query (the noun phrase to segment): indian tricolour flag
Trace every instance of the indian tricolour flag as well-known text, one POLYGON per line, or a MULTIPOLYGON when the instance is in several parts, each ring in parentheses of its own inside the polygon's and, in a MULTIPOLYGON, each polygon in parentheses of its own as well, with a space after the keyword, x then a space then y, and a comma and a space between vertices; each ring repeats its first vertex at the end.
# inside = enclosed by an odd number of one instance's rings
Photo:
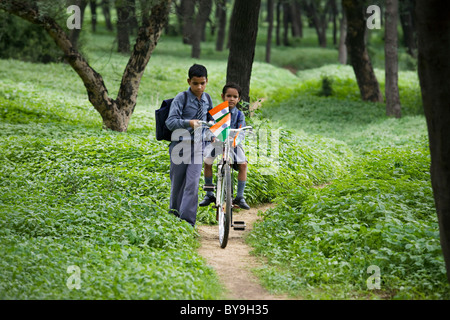
POLYGON ((232 114, 228 113, 227 114, 221 117, 219 121, 214 124, 210 129, 213 133, 220 141, 224 142, 226 138, 227 138, 229 134, 229 130, 231 122, 231 115, 232 114))
POLYGON ((228 101, 224 101, 224 102, 218 105, 209 111, 209 112, 216 122, 220 121, 220 119, 224 116, 229 113, 229 110, 228 101))
POLYGON ((210 129, 217 138, 222 141, 225 141, 229 133, 229 129, 231 121, 231 116, 229 110, 228 101, 224 101, 224 102, 218 105, 209 111, 209 112, 216 122, 210 129))

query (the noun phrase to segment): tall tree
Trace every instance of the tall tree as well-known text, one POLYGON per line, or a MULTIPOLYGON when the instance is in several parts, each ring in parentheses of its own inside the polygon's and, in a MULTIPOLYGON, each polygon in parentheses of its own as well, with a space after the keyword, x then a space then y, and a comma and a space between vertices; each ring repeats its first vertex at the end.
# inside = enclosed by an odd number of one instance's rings
POLYGON ((92 30, 95 34, 96 31, 97 21, 97 1, 95 0, 90 0, 89 2, 91 13, 91 24, 92 30))
POLYGON ((336 0, 331 0, 329 1, 330 7, 331 19, 333 23, 333 45, 336 45, 337 43, 337 20, 338 12, 337 7, 336 0))
POLYGON ((269 24, 268 27, 267 41, 266 45, 265 60, 269 64, 271 60, 271 52, 272 38, 274 17, 274 0, 268 0, 267 3, 267 10, 268 14, 267 19, 269 24))
POLYGON ((276 3, 276 31, 275 29, 276 37, 276 44, 278 47, 281 43, 280 34, 280 28, 281 22, 280 24, 281 12, 282 2, 279 0, 276 3))
POLYGON ((398 56, 397 52, 398 46, 398 35, 397 31, 398 15, 398 0, 386 0, 385 11, 385 84, 386 106, 386 114, 389 116, 394 116, 397 118, 401 118, 401 107, 399 95, 398 80, 398 56))
POLYGON ((116 0, 115 3, 117 15, 117 32, 118 48, 118 52, 123 53, 130 53, 130 41, 129 37, 130 33, 130 26, 129 22, 131 14, 131 11, 127 0, 116 0))
POLYGON ((69 38, 73 45, 75 49, 78 49, 78 42, 82 27, 84 19, 84 15, 85 9, 87 5, 87 0, 76 0, 71 3, 81 8, 80 9, 80 29, 75 28, 70 31, 69 38))
POLYGON ((383 102, 383 97, 370 60, 364 39, 366 27, 364 16, 365 8, 364 1, 342 0, 342 4, 347 18, 347 32, 346 43, 351 64, 354 70, 357 82, 360 90, 361 96, 364 101, 383 102))
POLYGON ((186 44, 191 44, 194 30, 195 12, 195 0, 182 0, 181 8, 183 16, 183 43, 186 44))
POLYGON ((110 8, 109 7, 110 5, 109 0, 101 0, 101 4, 102 10, 105 20, 106 26, 108 31, 113 31, 113 26, 111 20, 110 8))
POLYGON ((326 35, 327 23, 328 25, 327 16, 327 12, 330 5, 329 1, 326 2, 324 7, 322 6, 321 1, 315 0, 303 0, 303 6, 305 9, 307 15, 310 22, 314 27, 318 36, 319 46, 325 48, 327 44, 326 35))
POLYGON ((301 14, 301 9, 299 0, 293 0, 291 4, 291 12, 292 33, 293 37, 303 37, 302 21, 301 14))
POLYGON ((345 65, 346 63, 347 65, 347 48, 346 44, 347 28, 347 21, 345 13, 345 11, 342 12, 342 17, 340 20, 340 35, 338 51, 339 52, 338 57, 340 63, 345 65))
POLYGON ((255 51, 256 40, 258 29, 258 23, 261 0, 235 0, 232 13, 232 17, 230 25, 230 49, 227 67, 227 82, 234 82, 239 84, 242 88, 242 92, 241 97, 243 101, 249 102, 250 81, 255 51))
POLYGON ((416 0, 416 7, 418 46, 418 71, 425 114, 427 122, 431 161, 431 179, 439 225, 441 246, 446 264, 447 276, 450 283, 450 148, 450 81, 449 77, 450 71, 450 7, 446 0, 416 0))
POLYGON ((216 50, 219 51, 223 51, 225 40, 227 16, 227 12, 226 8, 227 0, 216 0, 216 7, 218 18, 218 25, 219 23, 218 33, 216 41, 216 50))
POLYGON ((195 20, 194 27, 192 31, 192 50, 191 54, 192 58, 200 58, 202 36, 203 34, 212 9, 212 0, 199 0, 198 11, 195 20))
POLYGON ((166 22, 171 4, 171 0, 161 0, 155 3, 151 9, 151 13, 139 29, 135 45, 123 74, 118 94, 116 99, 111 98, 105 85, 102 76, 93 69, 82 55, 76 50, 62 27, 50 16, 39 10, 38 1, 8 0, 0 0, 0 8, 10 13, 18 16, 45 29, 64 53, 66 60, 77 73, 83 82, 87 92, 89 100, 102 117, 103 128, 123 132, 127 130, 128 124, 135 107, 141 78, 166 22))
POLYGON ((417 0, 403 0, 399 2, 399 8, 400 22, 402 27, 403 33, 403 41, 406 48, 407 53, 411 55, 412 57, 417 58, 417 39, 415 21, 414 15, 415 1, 417 0))
POLYGON ((288 2, 284 2, 282 3, 283 15, 283 44, 284 46, 288 46, 290 45, 288 37, 289 31, 289 23, 291 19, 291 7, 289 3, 288 2))

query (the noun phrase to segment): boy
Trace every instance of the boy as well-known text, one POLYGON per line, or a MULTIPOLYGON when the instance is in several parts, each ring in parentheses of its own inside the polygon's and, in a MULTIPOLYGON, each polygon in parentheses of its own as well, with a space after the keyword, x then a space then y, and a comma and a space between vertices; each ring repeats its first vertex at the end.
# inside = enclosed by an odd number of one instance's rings
MULTIPOLYGON (((228 101, 228 104, 231 116, 231 129, 237 129, 246 126, 244 114, 235 107, 240 102, 241 92, 240 86, 234 83, 227 83, 222 90, 222 97, 223 101, 228 101)), ((247 204, 243 195, 247 178, 247 160, 245 156, 245 152, 240 144, 234 149, 235 159, 235 164, 236 162, 239 170, 238 177, 237 196, 232 202, 241 208, 246 210, 250 209, 249 205, 247 204)), ((217 156, 216 151, 211 143, 210 147, 211 151, 206 151, 207 157, 205 157, 204 166, 204 173, 205 185, 212 185, 213 175, 212 170, 212 166, 215 156, 217 156)), ((202 206, 207 206, 216 200, 213 191, 208 191, 199 205, 202 206)))
POLYGON ((168 117, 165 123, 168 129, 172 131, 172 140, 169 145, 170 163, 171 197, 170 195, 170 212, 194 226, 196 221, 198 201, 198 189, 202 166, 202 155, 205 144, 201 139, 196 139, 198 131, 194 132, 197 127, 197 120, 208 121, 212 118, 208 112, 213 106, 210 96, 204 92, 208 81, 207 69, 202 65, 195 64, 189 69, 187 82, 190 85, 187 91, 179 93, 173 100, 168 117))

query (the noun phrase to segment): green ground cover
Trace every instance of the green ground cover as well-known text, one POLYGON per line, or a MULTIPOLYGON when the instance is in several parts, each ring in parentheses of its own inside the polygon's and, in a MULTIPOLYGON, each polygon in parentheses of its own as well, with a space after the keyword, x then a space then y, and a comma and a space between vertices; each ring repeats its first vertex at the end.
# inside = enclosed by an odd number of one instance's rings
MULTIPOLYGON (((429 152, 425 119, 420 108, 420 89, 416 74, 410 71, 401 71, 399 81, 404 116, 400 119, 386 118, 384 104, 367 103, 360 101, 355 78, 348 66, 330 65, 299 73, 300 83, 299 88, 285 90, 281 97, 276 98, 262 108, 260 116, 272 119, 274 126, 288 128, 298 134, 306 133, 313 136, 332 138, 345 143, 353 153, 353 160, 346 174, 320 189, 299 187, 293 189, 290 195, 278 198, 279 206, 265 213, 263 221, 257 225, 248 240, 255 248, 255 254, 268 258, 268 264, 257 272, 267 286, 275 291, 282 291, 312 299, 448 299, 450 295, 439 239, 439 233, 429 173, 429 152), (367 284, 369 266, 379 268, 381 282, 379 290, 371 290, 367 284), (324 97, 322 85, 324 77, 332 80, 331 95, 324 97)), ((376 70, 383 88, 383 70, 376 70)))
MULTIPOLYGON (((6 299, 217 299, 222 297, 222 289, 213 270, 194 252, 199 243, 197 231, 167 213, 170 190, 168 149, 166 143, 154 139, 154 111, 162 100, 186 89, 187 70, 194 60, 187 58, 172 57, 155 52, 143 78, 138 103, 127 133, 101 131, 101 118, 89 103, 82 82, 67 64, 36 64, 11 60, 0 60, 1 85, 0 106, 0 159, 1 271, 1 298, 6 299), (67 268, 73 265, 80 267, 81 288, 70 290, 66 283, 71 275, 67 268)), ((340 158, 351 151, 343 144, 335 145, 332 139, 306 136, 300 141, 291 133, 281 132, 280 175, 263 175, 265 163, 256 161, 250 165, 248 200, 253 203, 270 201, 285 191, 289 182, 307 186, 324 182, 341 175, 345 169, 347 157, 340 158), (316 149, 321 144, 327 152, 316 149), (300 167, 295 161, 303 161, 300 167)), ((92 66, 102 74, 112 95, 120 83, 120 75, 126 63, 127 57, 94 49, 87 55, 92 66)), ((269 97, 277 91, 277 86, 267 85, 265 80, 268 73, 280 80, 277 85, 286 85, 296 78, 290 72, 262 63, 256 63, 254 75, 254 91, 269 97)), ((204 60, 210 73, 208 90, 217 101, 225 76, 226 62, 204 60)), ((213 209, 199 211, 199 223, 215 223, 213 209)), ((254 126, 270 131, 270 123, 255 119, 254 126)), ((98 37, 97 45, 106 44, 106 38, 98 37)), ((257 153, 258 145, 247 147, 257 153)))
MULTIPOLYGON (((209 71, 208 91, 218 104, 226 72, 226 52, 216 54, 212 40, 202 44, 202 59, 190 59, 190 48, 175 37, 163 36, 144 74, 135 111, 127 133, 101 131, 101 118, 88 101, 82 82, 68 64, 40 64, 0 59, 0 269, 0 298, 6 299, 222 299, 222 289, 213 270, 194 252, 198 245, 198 234, 190 226, 167 213, 169 192, 169 162, 167 145, 154 139, 154 111, 162 101, 187 88, 187 69, 195 62, 205 64, 209 71), (67 267, 77 265, 81 272, 81 289, 69 290, 67 267)), ((400 87, 404 116, 401 120, 385 118, 383 104, 361 103, 351 67, 334 65, 336 52, 331 45, 319 54, 313 32, 309 30, 306 38, 289 48, 274 47, 272 66, 263 62, 264 33, 260 33, 252 77, 251 100, 264 99, 263 106, 250 121, 255 128, 280 134, 278 159, 251 162, 246 196, 252 204, 275 201, 278 207, 267 212, 248 238, 256 254, 267 257, 267 265, 256 272, 270 290, 317 299, 379 298, 440 299, 449 297, 440 247, 428 171, 429 165, 425 120, 421 113, 420 94, 416 73, 410 70, 410 61, 401 64, 400 87), (372 291, 366 288, 367 269, 371 265, 379 266, 381 274, 381 290, 372 291), (324 77, 332 80, 332 94, 326 98, 320 94, 324 77), (267 164, 276 166, 274 172, 265 175, 267 164), (310 187, 330 182, 322 190, 310 187), (284 67, 297 70, 295 75, 284 67)), ((103 77, 111 95, 117 92, 128 57, 115 53, 114 37, 100 27, 98 34, 84 33, 81 39, 89 62, 103 77)), ((214 223, 214 212, 201 208, 198 223, 214 223)), ((250 144, 245 147, 250 155, 259 154, 258 144, 250 144)), ((380 57, 375 37, 372 54, 380 57)), ((377 68, 377 76, 382 86, 383 70, 377 68)))

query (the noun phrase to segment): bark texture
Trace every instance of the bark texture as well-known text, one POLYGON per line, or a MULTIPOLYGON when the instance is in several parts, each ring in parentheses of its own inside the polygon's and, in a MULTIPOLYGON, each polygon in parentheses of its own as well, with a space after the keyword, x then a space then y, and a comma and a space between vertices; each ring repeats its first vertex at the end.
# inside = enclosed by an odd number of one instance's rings
POLYGON ((393 116, 397 118, 401 118, 401 108, 398 84, 398 53, 397 55, 398 41, 397 25, 398 19, 398 0, 386 0, 386 8, 385 13, 386 17, 385 22, 385 84, 386 106, 386 112, 387 116, 393 116))
POLYGON ((104 83, 102 76, 93 69, 76 49, 64 31, 54 19, 40 12, 37 6, 25 1, 12 1, 0 0, 0 8, 44 28, 63 52, 66 60, 80 77, 87 91, 89 101, 100 114, 103 120, 103 128, 121 132, 127 131, 129 120, 135 108, 137 96, 142 75, 160 36, 168 16, 171 0, 161 1, 151 8, 151 15, 143 21, 143 25, 140 27, 134 48, 123 75, 117 98, 113 99, 108 95, 108 91, 104 83))
POLYGON ((431 159, 431 179, 439 225, 441 246, 446 264, 447 276, 450 283, 450 138, 450 82, 449 78, 450 70, 450 8, 446 0, 417 0, 416 9, 418 40, 418 71, 425 114, 427 122, 431 159))
POLYGON ((364 101, 383 102, 383 97, 370 60, 364 39, 366 28, 366 23, 364 17, 365 8, 363 1, 343 0, 342 3, 347 19, 347 32, 346 43, 351 64, 354 70, 357 82, 360 90, 361 96, 364 101))
POLYGON ((255 51, 255 47, 258 28, 258 23, 261 0, 236 0, 233 9, 230 27, 230 50, 227 67, 227 82, 234 82, 238 84, 242 87, 242 93, 241 97, 243 101, 249 102, 250 81, 255 51))

